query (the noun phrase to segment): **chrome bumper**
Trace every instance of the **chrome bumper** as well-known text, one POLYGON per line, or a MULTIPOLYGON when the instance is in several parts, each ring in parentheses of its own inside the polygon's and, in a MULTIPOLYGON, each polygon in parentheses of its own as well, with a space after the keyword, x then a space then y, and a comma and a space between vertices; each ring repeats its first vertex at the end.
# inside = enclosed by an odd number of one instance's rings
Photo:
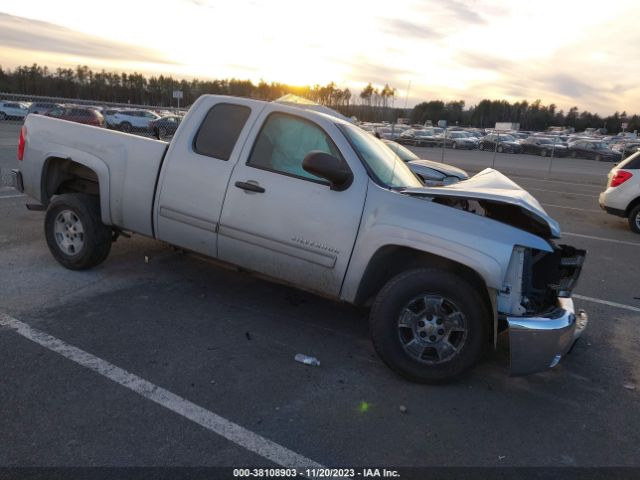
POLYGON ((586 327, 588 322, 587 314, 583 311, 575 312, 572 298, 558 298, 558 308, 546 316, 536 317, 508 317, 511 366, 511 375, 524 375, 539 372, 555 366, 565 354, 569 352, 586 327))

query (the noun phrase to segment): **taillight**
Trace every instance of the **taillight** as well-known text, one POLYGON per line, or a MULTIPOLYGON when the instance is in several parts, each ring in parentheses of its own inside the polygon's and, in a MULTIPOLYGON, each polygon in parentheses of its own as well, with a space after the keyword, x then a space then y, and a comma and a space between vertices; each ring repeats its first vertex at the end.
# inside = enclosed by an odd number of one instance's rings
POLYGON ((22 126, 20 132, 19 140, 18 145, 18 149, 17 156, 19 161, 22 161, 24 157, 24 152, 25 148, 26 138, 27 131, 25 126, 22 126))
POLYGON ((625 182, 633 176, 634 175, 630 172, 625 170, 618 170, 613 177, 612 177, 610 186, 612 187, 616 187, 620 185, 625 182))

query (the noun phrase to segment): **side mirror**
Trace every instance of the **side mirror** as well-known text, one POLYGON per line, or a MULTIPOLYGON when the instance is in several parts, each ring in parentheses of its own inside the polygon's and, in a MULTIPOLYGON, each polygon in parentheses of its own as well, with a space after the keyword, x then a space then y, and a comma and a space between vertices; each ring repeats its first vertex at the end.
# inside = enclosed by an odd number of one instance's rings
POLYGON ((353 180, 353 175, 349 169, 345 162, 327 153, 319 151, 311 151, 305 157, 302 164, 304 170, 314 175, 329 181, 331 190, 340 191, 346 190, 351 184, 353 180))

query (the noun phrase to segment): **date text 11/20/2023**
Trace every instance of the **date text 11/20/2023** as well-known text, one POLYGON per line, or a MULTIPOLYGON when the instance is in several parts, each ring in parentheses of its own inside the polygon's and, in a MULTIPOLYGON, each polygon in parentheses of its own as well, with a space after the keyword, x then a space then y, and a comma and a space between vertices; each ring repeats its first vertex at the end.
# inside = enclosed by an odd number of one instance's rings
POLYGON ((303 476, 309 478, 333 478, 340 477, 363 478, 399 478, 400 474, 395 470, 380 468, 363 468, 359 469, 349 468, 308 468, 304 469, 286 468, 274 468, 270 469, 258 468, 237 468, 233 470, 233 477, 238 478, 282 478, 303 476))

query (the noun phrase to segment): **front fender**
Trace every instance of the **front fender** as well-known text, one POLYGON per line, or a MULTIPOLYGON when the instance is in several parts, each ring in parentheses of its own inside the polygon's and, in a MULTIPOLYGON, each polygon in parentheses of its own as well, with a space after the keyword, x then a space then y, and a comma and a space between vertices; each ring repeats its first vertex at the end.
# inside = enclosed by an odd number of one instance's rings
POLYGON ((466 266, 476 272, 484 281, 487 288, 499 291, 502 287, 514 246, 519 245, 544 251, 552 251, 550 244, 542 238, 503 223, 462 210, 381 188, 372 182, 369 187, 365 208, 354 250, 341 292, 341 298, 352 303, 356 299, 359 286, 370 260, 379 249, 390 245, 407 247, 442 257, 466 266))

